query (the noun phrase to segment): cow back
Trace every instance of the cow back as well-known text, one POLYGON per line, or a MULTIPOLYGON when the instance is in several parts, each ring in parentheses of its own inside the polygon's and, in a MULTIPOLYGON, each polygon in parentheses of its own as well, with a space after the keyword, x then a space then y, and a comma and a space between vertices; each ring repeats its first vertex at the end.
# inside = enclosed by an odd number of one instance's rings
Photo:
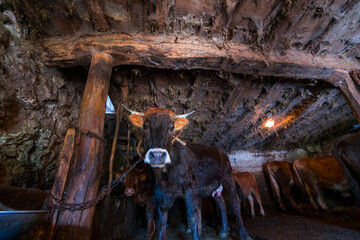
POLYGON ((335 157, 329 156, 330 157, 312 158, 305 158, 299 159, 294 162, 295 169, 300 169, 303 175, 311 176, 316 178, 319 183, 329 187, 334 186, 334 187, 338 185, 347 184, 345 174, 342 168, 335 157))
POLYGON ((240 187, 244 196, 246 197, 250 195, 253 192, 256 187, 256 181, 254 176, 249 172, 245 172, 233 171, 233 173, 236 183, 239 184, 240 187))

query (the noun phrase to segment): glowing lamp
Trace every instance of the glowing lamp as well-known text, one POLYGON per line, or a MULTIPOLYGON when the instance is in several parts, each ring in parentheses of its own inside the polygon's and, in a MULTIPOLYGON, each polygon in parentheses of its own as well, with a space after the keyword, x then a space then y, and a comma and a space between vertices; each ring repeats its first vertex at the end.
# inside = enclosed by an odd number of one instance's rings
POLYGON ((270 128, 274 126, 274 120, 271 118, 270 118, 266 121, 265 126, 269 128, 270 128))

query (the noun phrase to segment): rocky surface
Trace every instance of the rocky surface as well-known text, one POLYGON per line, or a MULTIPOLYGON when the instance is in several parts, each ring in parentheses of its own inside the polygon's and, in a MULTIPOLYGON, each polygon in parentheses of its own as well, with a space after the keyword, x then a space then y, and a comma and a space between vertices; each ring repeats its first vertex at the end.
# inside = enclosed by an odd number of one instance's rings
POLYGON ((51 187, 51 182, 55 175, 58 154, 66 130, 71 126, 76 126, 83 85, 81 81, 71 81, 58 70, 49 68, 44 65, 30 43, 21 36, 22 29, 18 35, 13 31, 15 22, 0 23, 0 132, 0 166, 3 171, 3 182, 16 186, 28 187, 47 188, 51 187))

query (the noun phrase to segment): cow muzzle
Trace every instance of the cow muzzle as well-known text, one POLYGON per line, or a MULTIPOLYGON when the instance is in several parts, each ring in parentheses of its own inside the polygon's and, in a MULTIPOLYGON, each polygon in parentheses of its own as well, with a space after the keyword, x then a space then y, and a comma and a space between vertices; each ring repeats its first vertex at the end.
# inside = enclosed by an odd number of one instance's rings
POLYGON ((126 188, 124 192, 127 197, 129 197, 133 196, 135 191, 134 192, 134 188, 130 187, 126 188))
POLYGON ((171 162, 169 154, 167 150, 166 149, 158 148, 151 148, 153 149, 149 149, 145 156, 144 162, 150 165, 151 167, 156 168, 161 168, 165 166, 166 164, 171 162))

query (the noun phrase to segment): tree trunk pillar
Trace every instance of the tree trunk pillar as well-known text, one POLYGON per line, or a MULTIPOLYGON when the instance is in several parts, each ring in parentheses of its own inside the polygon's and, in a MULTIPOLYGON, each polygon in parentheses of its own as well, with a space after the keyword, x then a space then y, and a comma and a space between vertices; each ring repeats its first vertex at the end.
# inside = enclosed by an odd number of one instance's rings
MULTIPOLYGON (((79 128, 77 136, 75 154, 73 168, 70 172, 68 187, 64 201, 70 203, 81 203, 93 199, 97 196, 100 180, 104 149, 104 143, 101 138, 103 138, 105 113, 106 103, 113 63, 112 57, 105 53, 95 52, 92 57, 90 68, 81 105, 81 110, 79 118, 79 128), (91 136, 95 134, 100 138, 91 136), (92 134, 85 134, 88 132, 92 134)), ((55 235, 55 239, 64 239, 82 240, 91 238, 91 230, 95 206, 83 210, 71 211, 62 211, 56 226, 55 235)))

